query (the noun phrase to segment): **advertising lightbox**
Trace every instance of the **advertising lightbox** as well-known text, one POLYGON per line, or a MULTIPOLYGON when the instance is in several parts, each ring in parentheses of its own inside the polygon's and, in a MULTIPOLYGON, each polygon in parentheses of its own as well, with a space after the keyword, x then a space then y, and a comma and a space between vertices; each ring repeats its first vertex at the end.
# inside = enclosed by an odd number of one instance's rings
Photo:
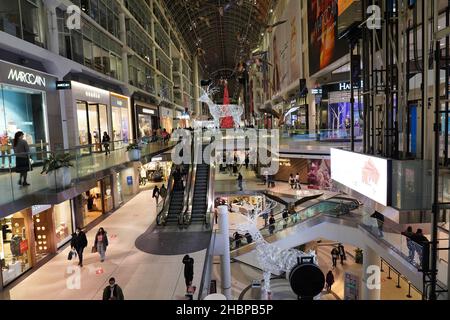
POLYGON ((331 151, 331 179, 383 205, 389 205, 389 193, 391 189, 388 182, 388 177, 390 165, 390 160, 361 154, 332 148, 331 151))

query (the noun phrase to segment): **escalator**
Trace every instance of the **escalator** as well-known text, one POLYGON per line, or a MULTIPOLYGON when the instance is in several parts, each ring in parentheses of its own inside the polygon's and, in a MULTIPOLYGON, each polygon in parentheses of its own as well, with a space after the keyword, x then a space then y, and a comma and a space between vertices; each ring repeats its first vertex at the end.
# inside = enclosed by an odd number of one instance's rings
MULTIPOLYGON (((271 242, 269 238, 275 236, 274 239, 278 239, 276 235, 288 229, 303 223, 308 222, 313 219, 320 216, 325 215, 333 217, 340 217, 359 207, 351 200, 343 201, 345 200, 339 198, 339 202, 329 199, 314 204, 302 210, 289 215, 286 219, 282 217, 282 212, 273 212, 277 202, 275 201, 264 210, 268 215, 271 211, 274 215, 275 223, 267 225, 260 229, 259 231, 262 237, 268 241, 271 242)), ((237 240, 232 240, 230 244, 230 249, 234 258, 242 254, 244 254, 254 249, 254 243, 248 243, 245 238, 237 240)))
MULTIPOLYGON (((174 182, 172 183, 173 187, 170 196, 168 212, 166 219, 166 225, 176 225, 179 223, 179 219, 180 215, 183 211, 185 204, 185 192, 188 192, 188 187, 179 186, 175 186, 174 182)), ((190 166, 184 163, 183 167, 183 171, 187 173, 189 170, 190 166)), ((173 181, 173 174, 171 178, 173 181)))
MULTIPOLYGON (((190 222, 194 224, 201 224, 205 223, 206 214, 208 210, 208 198, 210 183, 210 165, 206 164, 202 162, 198 163, 195 170, 195 181, 193 185, 192 200, 192 205, 191 209, 190 222)), ((208 145, 202 145, 202 153, 207 146, 208 145)))

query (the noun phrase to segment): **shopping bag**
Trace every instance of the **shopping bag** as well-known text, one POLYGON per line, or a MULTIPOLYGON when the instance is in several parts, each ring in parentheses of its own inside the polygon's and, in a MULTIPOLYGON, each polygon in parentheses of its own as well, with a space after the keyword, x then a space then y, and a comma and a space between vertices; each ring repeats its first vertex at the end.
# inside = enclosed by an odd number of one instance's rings
POLYGON ((97 247, 95 246, 94 245, 91 249, 91 253, 97 253, 97 247))
POLYGON ((73 256, 73 251, 71 251, 73 250, 69 251, 68 258, 68 260, 72 260, 73 256))

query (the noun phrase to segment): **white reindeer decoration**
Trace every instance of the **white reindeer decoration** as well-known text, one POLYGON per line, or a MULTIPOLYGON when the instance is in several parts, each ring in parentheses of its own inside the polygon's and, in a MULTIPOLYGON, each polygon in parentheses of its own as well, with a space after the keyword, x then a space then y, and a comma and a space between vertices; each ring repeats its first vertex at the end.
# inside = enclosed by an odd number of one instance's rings
POLYGON ((310 251, 307 253, 294 249, 282 249, 274 244, 269 243, 265 240, 258 227, 257 224, 258 217, 269 214, 276 205, 274 201, 266 207, 266 209, 253 216, 244 216, 248 223, 239 224, 236 229, 239 233, 244 234, 248 232, 252 237, 256 244, 256 256, 259 264, 263 271, 264 281, 263 287, 265 294, 269 294, 270 290, 270 281, 272 273, 276 274, 283 271, 288 274, 298 263, 298 258, 305 256, 313 257, 314 263, 317 264, 317 257, 315 251, 310 251))
POLYGON ((215 127, 218 129, 220 126, 220 118, 227 117, 231 116, 233 118, 235 127, 239 127, 240 123, 241 117, 244 111, 243 107, 239 105, 217 105, 212 101, 211 97, 214 93, 218 91, 217 89, 211 89, 211 84, 206 91, 202 89, 203 94, 201 96, 198 100, 207 104, 210 112, 214 119, 215 127))

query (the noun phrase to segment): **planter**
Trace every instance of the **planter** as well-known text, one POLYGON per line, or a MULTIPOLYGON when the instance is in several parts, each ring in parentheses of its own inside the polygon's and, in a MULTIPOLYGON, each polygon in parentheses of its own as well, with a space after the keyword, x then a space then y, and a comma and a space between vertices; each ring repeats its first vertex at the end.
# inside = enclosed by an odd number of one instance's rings
POLYGON ((130 161, 140 161, 141 157, 141 150, 137 149, 133 149, 128 151, 128 156, 130 161))
POLYGON ((48 184, 51 189, 64 189, 70 186, 72 178, 71 177, 71 171, 69 167, 63 167, 58 169, 47 174, 48 184))

